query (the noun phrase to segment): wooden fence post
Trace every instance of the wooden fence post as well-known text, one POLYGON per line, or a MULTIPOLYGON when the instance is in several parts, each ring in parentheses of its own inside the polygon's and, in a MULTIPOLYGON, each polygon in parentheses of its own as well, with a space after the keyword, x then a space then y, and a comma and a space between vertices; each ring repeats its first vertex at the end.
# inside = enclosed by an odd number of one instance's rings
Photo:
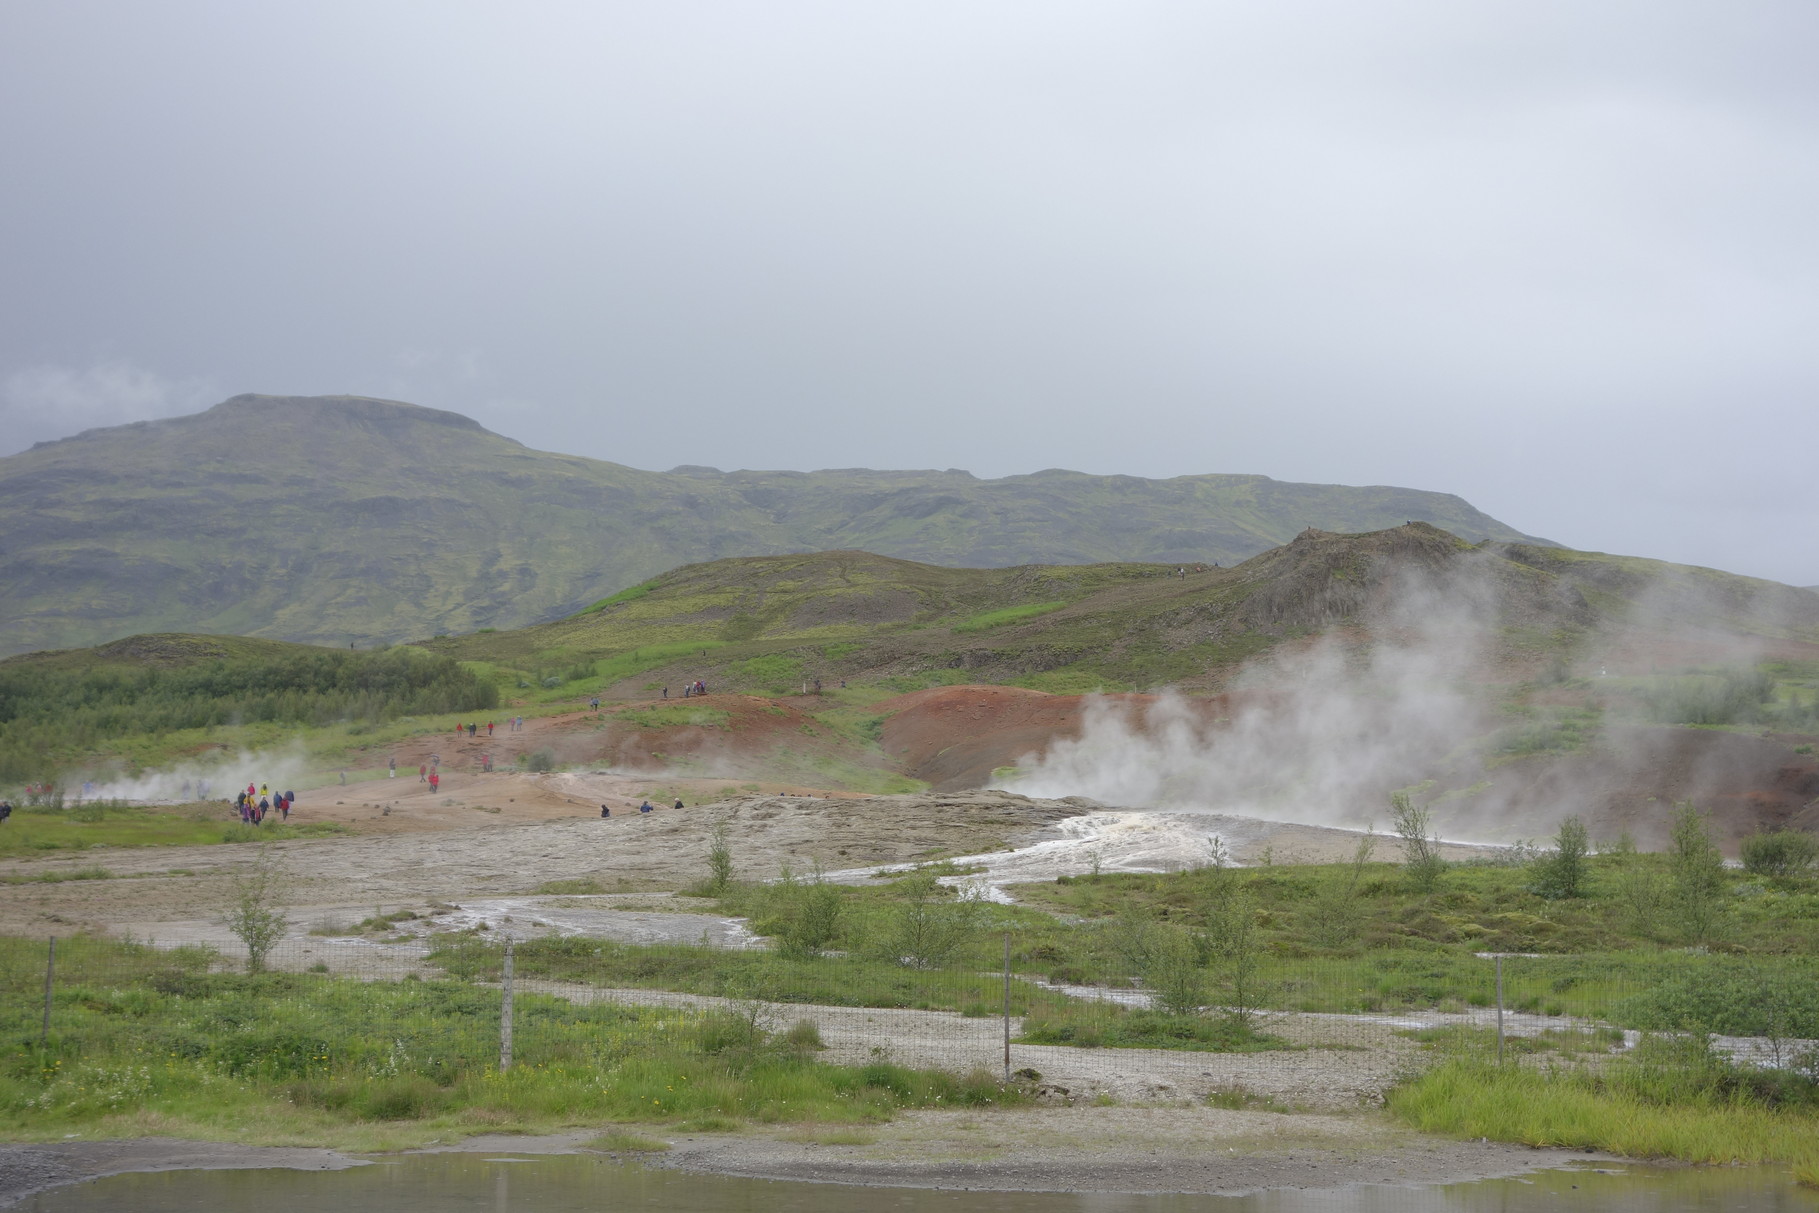
POLYGON ((47 963, 44 987, 44 1000, 41 1033, 41 1047, 47 1044, 49 1028, 51 1023, 54 979, 55 949, 56 939, 53 935, 48 942, 47 963))
POLYGON ((499 1070, 503 1073, 511 1068, 513 1057, 513 987, 514 949, 513 940, 507 939, 505 946, 503 965, 501 1033, 499 1070))

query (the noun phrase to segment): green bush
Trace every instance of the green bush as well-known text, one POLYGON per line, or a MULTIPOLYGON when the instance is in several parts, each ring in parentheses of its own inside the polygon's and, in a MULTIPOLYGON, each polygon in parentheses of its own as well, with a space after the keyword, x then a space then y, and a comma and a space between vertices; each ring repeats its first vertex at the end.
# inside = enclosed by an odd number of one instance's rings
POLYGON ((765 934, 774 936, 784 955, 796 957, 815 957, 833 946, 838 937, 844 900, 840 888, 823 881, 818 875, 807 881, 799 881, 785 868, 779 881, 770 888, 766 912, 756 925, 765 934))
POLYGON ((1404 868, 1413 887, 1420 893, 1431 894, 1436 890, 1447 866, 1446 860, 1438 853, 1438 839, 1431 836, 1431 813, 1427 808, 1416 806, 1408 792, 1396 792, 1391 796, 1392 824, 1399 837, 1404 853, 1404 868))
POLYGON ((1710 834, 1706 819, 1689 801, 1678 805, 1670 837, 1668 907, 1682 935, 1688 942, 1703 943, 1715 938, 1722 928, 1726 915, 1726 888, 1722 855, 1710 834))
POLYGON ((1530 887, 1537 895, 1550 899, 1577 898, 1585 892, 1589 871, 1589 836, 1582 820, 1575 816, 1562 822, 1552 851, 1538 859, 1533 866, 1534 879, 1530 887))
POLYGON ((1695 968, 1681 968, 1660 974, 1645 992, 1615 1003, 1610 1012, 1611 1021, 1646 1030, 1768 1037, 1774 1039, 1819 1039, 1819 963, 1784 960, 1772 968, 1756 962, 1713 956, 1695 968))
POLYGON ((1789 877, 1803 875, 1819 862, 1819 837, 1794 829, 1755 833, 1744 838, 1740 850, 1743 866, 1750 874, 1774 877, 1789 877))
POLYGON ((1717 674, 1694 674, 1670 679, 1662 688, 1644 692, 1642 698, 1645 711, 1652 719, 1665 723, 1710 726, 1741 724, 1759 720, 1775 688, 1775 677, 1765 672, 1733 672, 1717 674))

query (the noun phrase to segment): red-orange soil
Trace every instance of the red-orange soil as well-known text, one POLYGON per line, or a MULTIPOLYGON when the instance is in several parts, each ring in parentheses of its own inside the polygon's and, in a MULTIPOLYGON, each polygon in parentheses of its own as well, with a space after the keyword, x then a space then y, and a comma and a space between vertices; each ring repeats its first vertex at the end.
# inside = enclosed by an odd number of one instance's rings
MULTIPOLYGON (((512 770, 521 755, 547 750, 558 768, 591 765, 628 773, 685 774, 725 778, 788 777, 790 766, 811 768, 816 760, 863 760, 863 754, 791 700, 737 694, 712 694, 700 697, 610 702, 603 709, 525 718, 523 732, 511 733, 506 717, 497 718, 495 732, 489 738, 483 718, 476 738, 448 734, 407 739, 382 751, 373 751, 369 765, 382 765, 388 755, 397 757, 401 777, 408 767, 413 780, 418 766, 438 754, 444 772, 479 771, 483 755, 491 755, 496 771, 512 770), (778 755, 786 750, 798 761, 778 763, 778 755), (658 724, 640 716, 656 708, 658 724)), ((813 702, 810 708, 832 706, 813 702)))

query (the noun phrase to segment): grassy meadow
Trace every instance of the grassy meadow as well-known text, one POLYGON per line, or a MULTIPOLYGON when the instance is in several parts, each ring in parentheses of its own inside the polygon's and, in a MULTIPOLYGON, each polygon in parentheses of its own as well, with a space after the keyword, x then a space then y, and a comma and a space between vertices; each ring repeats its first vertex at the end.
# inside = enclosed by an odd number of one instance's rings
POLYGON ((263 842, 347 834, 347 827, 338 824, 300 821, 286 825, 272 815, 260 826, 245 825, 218 804, 167 809, 94 802, 62 809, 25 807, 17 810, 0 831, 0 858, 19 858, 104 847, 183 846, 263 842))
MULTIPOLYGON (((0 1129, 16 1140, 156 1134, 248 1142, 388 1149, 504 1128, 524 1132, 618 1121, 673 1124, 685 1131, 714 1131, 754 1122, 858 1123, 881 1120, 906 1107, 983 1107, 1023 1101, 1024 1093, 989 1076, 914 1070, 883 1060, 859 1067, 822 1064, 814 1029, 774 1024, 750 1014, 569 1003, 530 992, 516 997, 517 1046, 512 1068, 499 1070, 500 991, 456 981, 365 981, 315 974, 218 972, 207 949, 160 950, 89 939, 62 947, 51 1032, 40 1039, 41 1004, 34 998, 0 998, 0 1129)), ((43 944, 0 938, 0 976, 9 990, 42 988, 43 944)))

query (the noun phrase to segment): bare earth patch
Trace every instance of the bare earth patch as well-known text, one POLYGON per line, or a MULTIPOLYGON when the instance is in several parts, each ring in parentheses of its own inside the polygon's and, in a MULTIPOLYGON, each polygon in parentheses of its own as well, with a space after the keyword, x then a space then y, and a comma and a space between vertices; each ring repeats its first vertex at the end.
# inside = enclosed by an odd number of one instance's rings
MULTIPOLYGON (((389 818, 418 819, 417 827, 356 836, 283 842, 270 846, 289 873, 288 897, 300 934, 312 919, 341 909, 362 918, 376 905, 413 906, 470 898, 529 894, 550 880, 591 880, 613 891, 674 890, 704 878, 712 825, 728 821, 740 877, 772 878, 785 863, 796 870, 907 862, 1004 848, 1032 839, 1051 824, 1084 811, 1079 805, 992 792, 872 798, 748 794, 710 805, 638 813, 621 776, 570 773, 544 776, 504 775, 475 777, 490 788, 489 801, 505 805, 499 815, 474 811, 478 793, 461 800, 447 787, 433 799, 412 777, 389 818), (610 804, 612 817, 599 818, 599 804, 610 804)), ((57 872, 101 865, 121 879, 0 886, 0 932, 38 936, 96 930, 172 942, 227 938, 203 929, 222 907, 224 883, 253 859, 253 848, 236 844, 199 847, 97 848, 64 857, 0 862, 0 874, 57 872)), ((344 801, 368 794, 359 812, 377 816, 370 787, 350 787, 344 801)))

